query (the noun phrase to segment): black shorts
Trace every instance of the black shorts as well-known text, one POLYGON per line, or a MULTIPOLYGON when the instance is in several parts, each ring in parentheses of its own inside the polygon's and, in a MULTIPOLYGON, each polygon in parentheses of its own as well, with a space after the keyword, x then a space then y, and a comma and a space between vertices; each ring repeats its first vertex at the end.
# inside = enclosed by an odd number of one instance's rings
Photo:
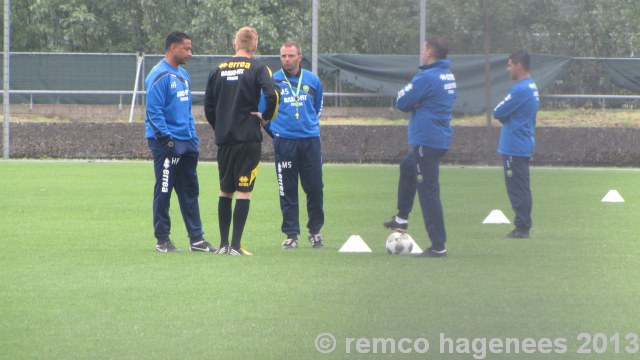
POLYGON ((251 142, 230 145, 224 145, 218 147, 217 157, 220 183, 220 191, 227 193, 232 193, 236 191, 245 192, 252 192, 258 171, 261 154, 261 142, 251 142))

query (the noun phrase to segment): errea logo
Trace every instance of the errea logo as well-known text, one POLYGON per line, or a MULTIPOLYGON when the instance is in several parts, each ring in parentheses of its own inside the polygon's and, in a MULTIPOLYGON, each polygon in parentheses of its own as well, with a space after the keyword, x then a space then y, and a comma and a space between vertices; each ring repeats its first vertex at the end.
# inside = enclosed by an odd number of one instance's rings
POLYGON ((170 170, 169 170, 171 162, 169 158, 165 158, 165 160, 163 166, 162 175, 161 192, 164 193, 168 193, 169 189, 169 182, 170 170))
POLYGON ((177 165, 181 159, 178 157, 172 157, 170 158, 168 157, 164 160, 162 172, 161 191, 163 193, 169 193, 169 186, 171 171, 171 165, 177 165))
POLYGON ((440 80, 445 81, 455 81, 455 77, 452 73, 449 73, 445 74, 441 74, 440 76, 440 80))
POLYGON ((248 187, 249 185, 249 178, 246 176, 241 176, 239 179, 239 183, 237 184, 241 187, 248 187))
POLYGON ((412 83, 408 83, 405 87, 398 92, 398 97, 402 97, 403 96, 413 88, 413 84, 412 83))

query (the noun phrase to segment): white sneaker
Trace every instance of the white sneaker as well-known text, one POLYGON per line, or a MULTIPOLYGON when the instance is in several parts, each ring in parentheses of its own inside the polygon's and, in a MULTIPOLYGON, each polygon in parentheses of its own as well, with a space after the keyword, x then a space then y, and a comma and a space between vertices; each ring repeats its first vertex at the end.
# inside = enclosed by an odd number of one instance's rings
POLYGON ((296 239, 286 239, 282 244, 282 249, 286 250, 287 249, 294 249, 298 248, 298 243, 296 239))
POLYGON ((308 236, 308 239, 311 244, 313 248, 320 248, 324 247, 324 240, 321 234, 313 234, 308 236))

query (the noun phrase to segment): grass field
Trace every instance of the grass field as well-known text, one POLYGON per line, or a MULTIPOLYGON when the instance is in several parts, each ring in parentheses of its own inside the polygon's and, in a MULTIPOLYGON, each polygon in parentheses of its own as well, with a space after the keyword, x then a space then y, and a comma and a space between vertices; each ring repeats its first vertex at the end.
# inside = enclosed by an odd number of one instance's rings
MULTIPOLYGON (((383 247, 388 233, 380 224, 395 212, 397 166, 325 165, 326 248, 316 251, 303 241, 299 250, 283 252, 274 164, 264 164, 257 180, 244 241, 255 256, 241 258, 198 253, 158 254, 154 249, 151 221, 152 166, 149 162, 0 161, 0 359, 341 359, 350 358, 491 359, 629 359, 637 357, 640 311, 639 262, 640 172, 630 169, 532 169, 532 188, 534 195, 534 227, 529 240, 501 240, 511 226, 481 224, 491 209, 501 209, 512 219, 500 168, 443 167, 441 181, 448 235, 449 258, 435 259, 388 256, 383 247), (359 234, 375 251, 367 254, 344 254, 337 251, 351 234, 359 234), (328 355, 317 351, 316 340, 324 332, 336 338, 336 349, 328 355), (625 199, 625 203, 603 203, 599 200, 611 189, 617 189, 625 199), (488 346, 492 338, 494 343, 511 338, 522 344, 518 350, 488 346), (380 343, 380 339, 394 339, 394 355, 390 343, 380 343)), ((201 210, 207 239, 217 245, 217 170, 215 164, 203 163, 199 166, 201 210)), ((173 201, 173 241, 186 251, 187 239, 177 204, 173 201)), ((412 213, 410 233, 424 249, 428 244, 418 208, 412 213)), ((321 351, 332 344, 318 339, 321 351)))

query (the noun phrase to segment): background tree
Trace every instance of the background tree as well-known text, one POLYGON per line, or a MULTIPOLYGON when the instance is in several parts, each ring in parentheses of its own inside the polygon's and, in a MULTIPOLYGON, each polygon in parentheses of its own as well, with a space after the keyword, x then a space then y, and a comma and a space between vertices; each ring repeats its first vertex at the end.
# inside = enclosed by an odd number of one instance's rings
MULTIPOLYGON (((239 26, 250 25, 256 27, 261 36, 259 54, 277 54, 281 42, 288 39, 298 40, 308 56, 311 45, 311 0, 22 0, 12 2, 12 51, 39 52, 140 52, 160 54, 164 52, 164 38, 170 31, 183 30, 193 37, 195 54, 230 54, 233 37, 239 26)), ((489 0, 491 39, 490 47, 493 53, 509 53, 516 49, 525 49, 531 52, 576 56, 619 57, 633 56, 640 41, 640 0, 489 0)), ((320 0, 320 53, 404 54, 417 54, 419 47, 419 0, 320 0)), ((482 54, 482 25, 481 0, 428 0, 427 5, 427 33, 447 36, 454 54, 482 54)))

